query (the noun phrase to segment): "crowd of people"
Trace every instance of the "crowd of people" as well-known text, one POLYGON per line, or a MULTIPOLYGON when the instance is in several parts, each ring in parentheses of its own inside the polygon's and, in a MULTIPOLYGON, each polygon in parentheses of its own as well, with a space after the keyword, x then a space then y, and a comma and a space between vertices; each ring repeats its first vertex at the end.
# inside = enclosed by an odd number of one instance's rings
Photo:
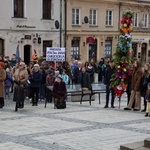
MULTIPOLYGON (((66 87, 65 84, 81 84, 82 88, 85 90, 91 89, 91 83, 95 82, 95 73, 99 74, 98 75, 98 82, 104 83, 106 86, 106 103, 104 108, 109 108, 109 96, 111 92, 111 108, 115 108, 114 103, 115 98, 114 94, 114 90, 110 88, 110 80, 115 70, 115 65, 113 61, 109 58, 103 58, 96 64, 92 58, 89 62, 83 62, 76 60, 73 57, 70 62, 56 62, 58 63, 51 62, 47 62, 44 60, 40 63, 31 62, 27 65, 21 60, 18 62, 14 53, 10 59, 7 55, 6 57, 0 56, 0 108, 4 108, 4 99, 7 95, 9 97, 10 92, 13 92, 14 88, 18 85, 25 88, 26 98, 30 99, 32 106, 38 106, 38 101, 42 101, 46 98, 48 102, 52 103, 52 97, 58 99, 61 97, 65 98, 66 87), (53 86, 53 92, 46 88, 48 86, 53 86)), ((146 111, 145 116, 149 116, 150 108, 150 76, 150 63, 145 63, 143 67, 139 61, 135 61, 131 66, 132 74, 128 81, 128 85, 126 90, 127 94, 127 107, 123 110, 128 110, 141 111, 141 99, 143 96, 144 103, 144 107, 143 112, 146 111)))

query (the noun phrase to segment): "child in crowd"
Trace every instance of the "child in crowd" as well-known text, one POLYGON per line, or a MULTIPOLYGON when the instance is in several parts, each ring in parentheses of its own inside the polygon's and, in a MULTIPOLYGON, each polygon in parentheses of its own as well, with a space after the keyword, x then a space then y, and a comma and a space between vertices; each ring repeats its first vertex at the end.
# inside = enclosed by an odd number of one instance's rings
POLYGON ((61 76, 63 80, 63 83, 64 81, 66 85, 69 84, 69 77, 66 72, 67 71, 63 70, 63 74, 61 76))
POLYGON ((149 117, 148 116, 150 117, 150 84, 149 82, 148 87, 146 94, 146 97, 147 105, 145 117, 149 117))
POLYGON ((5 97, 7 94, 9 99, 9 97, 10 89, 12 85, 12 74, 10 73, 10 69, 8 68, 6 68, 6 73, 5 86, 5 97))

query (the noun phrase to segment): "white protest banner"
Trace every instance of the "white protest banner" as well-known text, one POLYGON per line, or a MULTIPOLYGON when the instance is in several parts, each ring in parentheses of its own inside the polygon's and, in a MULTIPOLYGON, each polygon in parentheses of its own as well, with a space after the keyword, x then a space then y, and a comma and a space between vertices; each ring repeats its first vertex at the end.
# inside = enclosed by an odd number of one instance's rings
POLYGON ((65 61, 65 48, 53 47, 47 47, 46 50, 46 61, 65 61))

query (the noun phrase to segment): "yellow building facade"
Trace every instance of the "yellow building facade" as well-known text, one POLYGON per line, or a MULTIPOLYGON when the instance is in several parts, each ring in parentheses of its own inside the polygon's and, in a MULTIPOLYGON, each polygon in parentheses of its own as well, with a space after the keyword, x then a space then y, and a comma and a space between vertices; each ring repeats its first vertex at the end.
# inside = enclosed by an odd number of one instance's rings
POLYGON ((122 16, 123 12, 130 11, 134 12, 134 19, 133 24, 134 30, 132 33, 132 45, 131 50, 133 55, 138 58, 142 58, 145 62, 148 60, 150 53, 149 48, 150 50, 150 40, 149 33, 150 29, 149 27, 150 15, 149 17, 150 11, 150 3, 136 1, 136 0, 121 1, 117 0, 67 0, 67 4, 66 33, 66 57, 68 61, 73 57, 80 60, 84 62, 94 59, 95 61, 99 61, 103 57, 111 57, 115 51, 116 46, 118 41, 118 37, 120 28, 120 20, 122 16))

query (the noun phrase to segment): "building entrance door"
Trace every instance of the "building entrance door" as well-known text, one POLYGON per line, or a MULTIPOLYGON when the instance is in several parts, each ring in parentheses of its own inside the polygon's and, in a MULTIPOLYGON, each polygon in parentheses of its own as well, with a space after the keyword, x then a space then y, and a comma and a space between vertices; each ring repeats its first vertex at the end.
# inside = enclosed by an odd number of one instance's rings
POLYGON ((89 62, 92 58, 96 63, 97 59, 97 39, 95 39, 93 43, 89 43, 89 62))
POLYGON ((29 45, 25 45, 24 48, 24 62, 28 65, 30 61, 31 55, 31 46, 29 45))

